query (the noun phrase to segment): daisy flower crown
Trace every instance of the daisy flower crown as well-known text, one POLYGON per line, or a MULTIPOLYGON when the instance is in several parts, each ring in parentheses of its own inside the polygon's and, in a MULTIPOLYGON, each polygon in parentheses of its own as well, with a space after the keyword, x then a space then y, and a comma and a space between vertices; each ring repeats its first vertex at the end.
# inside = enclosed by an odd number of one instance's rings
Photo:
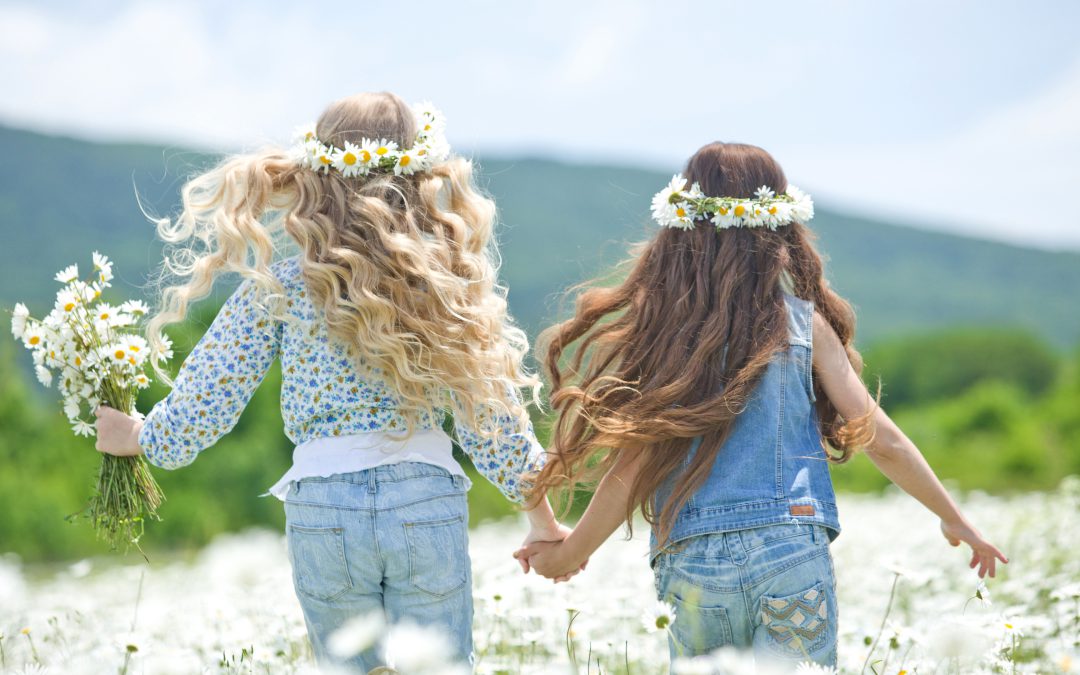
POLYGON ((343 148, 323 142, 315 136, 315 124, 308 124, 298 130, 295 151, 299 163, 317 172, 328 173, 332 170, 340 172, 344 177, 365 176, 371 173, 392 173, 396 175, 409 175, 427 170, 446 160, 451 150, 444 136, 445 120, 441 112, 427 102, 412 107, 418 131, 411 148, 401 148, 392 140, 363 138, 358 145, 345 140, 343 148))
POLYGON ((752 199, 729 197, 711 197, 704 194, 696 182, 687 190, 687 179, 676 173, 667 187, 656 194, 652 201, 652 216, 661 227, 692 229, 696 220, 707 219, 713 223, 717 229, 736 227, 766 227, 773 229, 796 221, 803 222, 809 221, 814 215, 813 203, 810 196, 790 184, 784 194, 778 195, 766 186, 760 186, 752 199))

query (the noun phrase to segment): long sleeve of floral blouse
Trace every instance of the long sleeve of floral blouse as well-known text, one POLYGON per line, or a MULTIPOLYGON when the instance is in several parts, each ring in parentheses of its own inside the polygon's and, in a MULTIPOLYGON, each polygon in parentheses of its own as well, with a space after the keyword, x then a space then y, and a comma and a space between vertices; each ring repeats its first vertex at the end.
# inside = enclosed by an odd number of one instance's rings
POLYGON ((531 421, 526 424, 524 429, 519 428, 518 420, 508 415, 495 415, 489 410, 481 412, 481 425, 471 424, 455 419, 455 433, 462 450, 468 454, 477 470, 496 486, 510 500, 516 503, 523 503, 530 483, 524 476, 534 471, 539 471, 545 464, 546 452, 536 438, 531 421), (483 434, 478 431, 477 426, 488 428, 493 422, 498 431, 494 434, 483 434))
POLYGON ((148 413, 138 440, 148 461, 161 468, 174 469, 190 464, 201 451, 212 445, 235 425, 243 410, 279 352, 281 340, 281 324, 269 317, 259 303, 258 288, 246 279, 224 304, 207 331, 185 360, 169 394, 148 413))

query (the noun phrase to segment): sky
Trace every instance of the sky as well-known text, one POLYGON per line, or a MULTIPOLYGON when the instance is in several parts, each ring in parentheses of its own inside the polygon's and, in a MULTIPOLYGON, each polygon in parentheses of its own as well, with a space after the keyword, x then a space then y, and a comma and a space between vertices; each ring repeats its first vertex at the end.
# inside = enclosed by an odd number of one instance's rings
POLYGON ((921 226, 1040 247, 1080 250, 1080 39, 1080 2, 864 1, 650 2, 623 0, 516 2, 295 2, 198 0, 108 3, 0 0, 0 123, 100 140, 139 140, 232 152, 290 140, 294 127, 313 119, 334 99, 364 90, 391 90, 409 101, 431 100, 447 114, 449 139, 458 153, 479 156, 536 156, 577 163, 628 165, 675 173, 698 147, 713 140, 749 142, 771 151, 790 179, 829 207, 921 226))

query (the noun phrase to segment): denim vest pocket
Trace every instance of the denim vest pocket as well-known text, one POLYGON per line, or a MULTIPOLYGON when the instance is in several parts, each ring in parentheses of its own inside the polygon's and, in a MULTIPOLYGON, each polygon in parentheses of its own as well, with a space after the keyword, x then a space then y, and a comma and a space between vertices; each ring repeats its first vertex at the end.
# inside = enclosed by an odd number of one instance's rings
POLYGON ((294 584, 298 592, 318 600, 331 601, 342 595, 353 587, 346 560, 343 529, 338 527, 316 528, 290 524, 287 529, 287 544, 293 570, 294 584))
POLYGON ((465 518, 459 515, 454 517, 431 521, 412 522, 403 524, 409 554, 410 582, 415 589, 436 597, 443 597, 460 590, 468 581, 468 557, 465 518))

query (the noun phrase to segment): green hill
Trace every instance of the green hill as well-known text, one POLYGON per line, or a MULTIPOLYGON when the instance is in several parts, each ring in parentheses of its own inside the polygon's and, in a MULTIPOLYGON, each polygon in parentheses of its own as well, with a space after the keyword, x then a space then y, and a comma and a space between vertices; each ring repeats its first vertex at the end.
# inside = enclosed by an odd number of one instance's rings
MULTIPOLYGON (((48 303, 54 290, 49 281, 54 271, 71 262, 87 263, 91 248, 111 255, 127 293, 139 288, 160 258, 152 226, 140 213, 136 189, 144 207, 157 214, 173 214, 184 177, 215 158, 181 148, 140 144, 102 144, 0 127, 0 151, 7 160, 0 167, 0 224, 2 228, 0 306, 8 307, 17 300, 48 303)), ((824 203, 812 224, 829 259, 828 274, 835 287, 855 303, 859 311, 860 343, 946 325, 966 324, 1028 327, 1060 347, 1080 341, 1080 318, 1075 299, 1080 290, 1080 253, 1038 251, 847 216, 824 203)), ((512 311, 532 334, 558 314, 560 292, 570 284, 588 278, 624 255, 628 242, 649 236, 648 201, 671 174, 613 167, 570 165, 535 159, 503 160, 479 159, 483 183, 498 201, 501 213, 502 279, 509 286, 512 311)))

